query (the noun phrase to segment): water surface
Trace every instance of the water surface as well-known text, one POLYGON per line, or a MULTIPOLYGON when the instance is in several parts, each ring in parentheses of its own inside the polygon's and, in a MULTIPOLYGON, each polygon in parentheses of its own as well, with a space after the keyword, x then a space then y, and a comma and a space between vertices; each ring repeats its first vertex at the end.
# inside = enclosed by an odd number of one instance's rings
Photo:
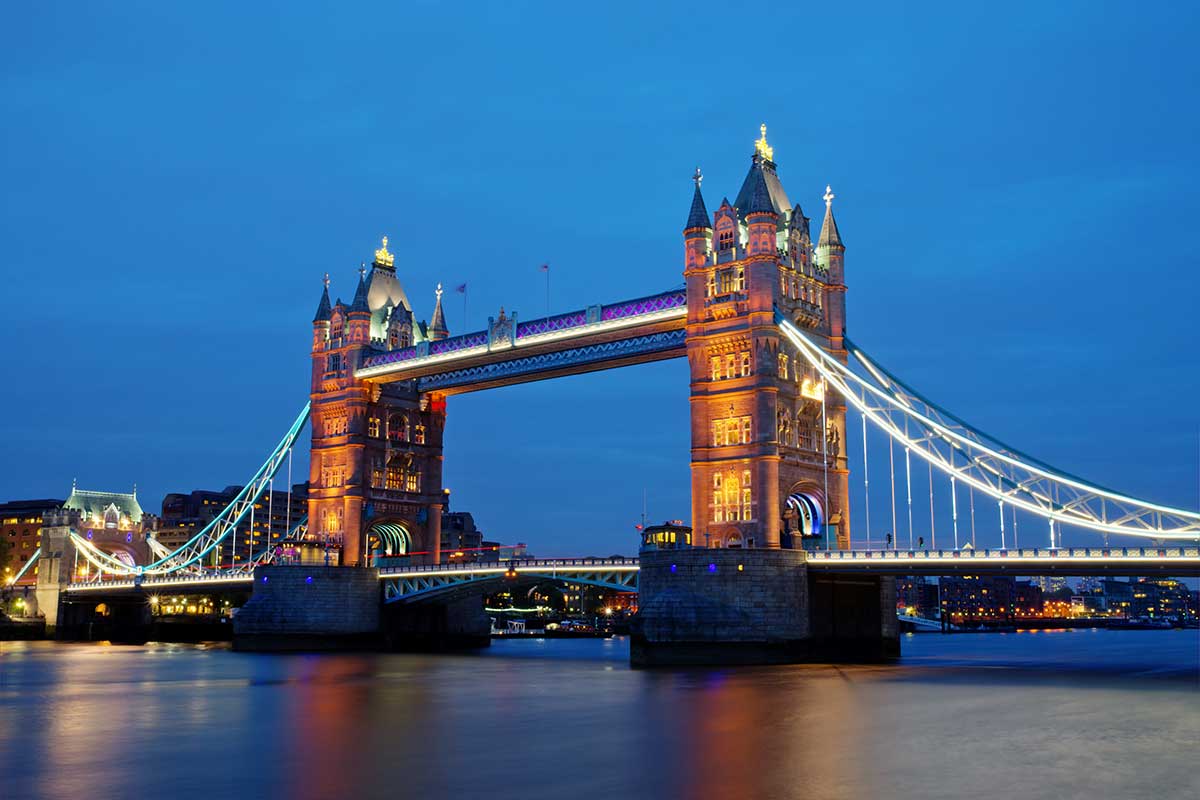
POLYGON ((1200 798, 1200 632, 1075 630, 984 635, 918 635, 905 638, 903 661, 893 666, 798 666, 728 669, 631 670, 625 640, 503 641, 481 655, 264 655, 233 653, 223 646, 0 643, 0 796, 7 798, 260 798, 715 798, 944 798, 1001 796, 1023 798, 1200 798))

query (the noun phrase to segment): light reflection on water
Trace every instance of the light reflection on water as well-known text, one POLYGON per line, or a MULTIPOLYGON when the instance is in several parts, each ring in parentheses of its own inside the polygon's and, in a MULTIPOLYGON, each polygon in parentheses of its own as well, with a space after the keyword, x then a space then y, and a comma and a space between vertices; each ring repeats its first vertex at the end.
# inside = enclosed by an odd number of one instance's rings
POLYGON ((696 798, 947 798, 996 794, 1023 797, 1200 797, 1200 770, 1195 760, 1200 734, 1200 633, 1194 631, 1062 632, 907 637, 901 664, 889 666, 802 666, 734 669, 630 670, 624 640, 506 641, 481 655, 254 655, 183 644, 128 647, 0 642, 0 796, 8 797, 281 797, 696 798))

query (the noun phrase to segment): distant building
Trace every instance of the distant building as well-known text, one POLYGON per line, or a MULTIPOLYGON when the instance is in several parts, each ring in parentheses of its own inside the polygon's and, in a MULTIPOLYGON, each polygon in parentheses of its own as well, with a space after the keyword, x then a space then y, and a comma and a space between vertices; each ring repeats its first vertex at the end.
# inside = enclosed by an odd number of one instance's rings
POLYGON ((896 582, 897 608, 914 615, 929 618, 935 618, 939 613, 939 585, 923 577, 898 578, 896 582))
MULTIPOLYGON (((270 542, 275 543, 287 538, 288 534, 307 514, 308 483, 293 484, 290 496, 286 490, 277 490, 272 493, 265 492, 254 505, 253 531, 249 514, 239 526, 236 533, 227 537, 206 562, 228 564, 236 561, 241 562, 258 553, 270 542)), ((156 537, 162 545, 172 550, 181 546, 198 533, 234 500, 243 487, 229 486, 220 491, 196 490, 189 493, 170 493, 163 498, 161 521, 156 537)))
POLYGON ((1136 618, 1165 619, 1175 621, 1188 620, 1191 601, 1191 593, 1187 586, 1179 581, 1167 578, 1144 578, 1131 583, 1132 599, 1130 615, 1136 618))
POLYGON ((1052 594, 1068 587, 1066 578, 1054 576, 1040 576, 1031 578, 1031 583, 1041 589, 1044 596, 1052 594))
MULTIPOLYGON (((45 513, 61 508, 64 501, 56 499, 11 500, 0 505, 0 546, 8 547, 8 561, 0 580, 0 586, 8 585, 11 579, 25 568, 33 554, 39 549, 40 533, 45 513)), ((36 562, 14 584, 18 586, 33 586, 36 582, 37 567, 36 562)))
POLYGON ((1002 576, 966 576, 962 577, 944 577, 940 579, 940 600, 943 617, 953 624, 992 624, 1010 621, 1013 616, 1013 600, 1015 593, 1015 582, 1013 578, 1002 576))
POLYGON ((446 512, 442 513, 441 534, 441 552, 445 561, 469 561, 492 560, 484 557, 483 544, 483 534, 476 526, 473 516, 470 512, 446 512))

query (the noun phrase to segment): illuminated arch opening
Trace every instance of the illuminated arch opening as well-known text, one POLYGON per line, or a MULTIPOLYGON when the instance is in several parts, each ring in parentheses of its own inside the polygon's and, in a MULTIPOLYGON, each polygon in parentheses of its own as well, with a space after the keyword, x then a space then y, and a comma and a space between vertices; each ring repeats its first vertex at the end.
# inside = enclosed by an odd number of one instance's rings
POLYGON ((411 552, 412 544, 412 536, 405 527, 398 523, 381 523, 373 525, 368 531, 367 536, 368 555, 370 563, 374 563, 378 557, 390 557, 406 555, 411 552))
POLYGON ((787 501, 789 508, 795 510, 798 516, 798 526, 801 536, 820 536, 823 528, 823 513, 820 500, 810 494, 798 492, 788 496, 787 501))

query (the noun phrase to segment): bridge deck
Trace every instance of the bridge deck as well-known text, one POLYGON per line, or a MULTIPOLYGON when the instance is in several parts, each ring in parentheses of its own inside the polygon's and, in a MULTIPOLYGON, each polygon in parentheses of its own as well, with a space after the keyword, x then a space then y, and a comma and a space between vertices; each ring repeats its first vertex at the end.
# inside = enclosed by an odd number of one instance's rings
MULTIPOLYGON (((807 568, 817 572, 936 576, 1000 574, 1029 576, 1050 575, 1084 575, 1200 577, 1200 547, 1157 547, 1153 548, 1035 548, 1007 550, 855 550, 814 552, 807 555, 807 568)), ((379 580, 389 582, 427 582, 432 579, 479 579, 495 577, 511 571, 527 575, 542 575, 570 580, 593 573, 625 574, 639 571, 638 558, 567 558, 391 567, 379 569, 379 580)), ((140 585, 142 590, 198 588, 251 583, 252 576, 242 571, 225 571, 192 575, 145 578, 140 585)), ((139 586, 132 578, 70 584, 66 591, 77 592, 135 589, 139 586)))
POLYGON ((420 390, 453 394, 676 357, 685 355, 686 292, 679 290, 607 305, 597 305, 580 310, 524 322, 493 323, 488 329, 371 356, 355 373, 355 377, 380 383, 416 379, 420 390))

